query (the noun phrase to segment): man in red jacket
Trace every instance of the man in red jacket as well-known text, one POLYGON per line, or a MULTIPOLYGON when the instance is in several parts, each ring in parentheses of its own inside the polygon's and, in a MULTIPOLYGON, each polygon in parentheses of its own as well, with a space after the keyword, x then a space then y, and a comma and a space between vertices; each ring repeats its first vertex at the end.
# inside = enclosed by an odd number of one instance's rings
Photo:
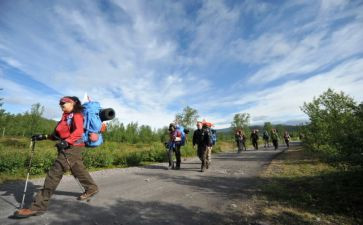
POLYGON ((84 132, 83 125, 82 105, 77 97, 71 97, 67 96, 62 98, 59 103, 63 113, 62 117, 55 130, 52 135, 34 135, 32 138, 33 141, 38 141, 47 139, 58 140, 60 141, 56 144, 58 151, 58 155, 52 167, 48 172, 42 190, 38 192, 34 199, 30 209, 21 209, 15 212, 14 216, 18 218, 25 218, 42 214, 47 210, 49 200, 56 189, 63 175, 67 170, 71 170, 74 176, 79 180, 85 191, 83 194, 78 197, 78 200, 85 200, 96 194, 98 192, 98 188, 94 181, 84 166, 81 154, 83 152, 85 144, 82 137, 84 132))

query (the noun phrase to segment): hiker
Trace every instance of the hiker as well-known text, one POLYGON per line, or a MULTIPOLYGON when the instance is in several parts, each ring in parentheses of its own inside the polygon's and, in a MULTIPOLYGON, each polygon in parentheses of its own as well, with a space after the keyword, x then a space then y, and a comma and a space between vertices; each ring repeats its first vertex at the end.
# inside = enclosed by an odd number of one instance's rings
POLYGON ((240 153, 243 149, 243 138, 241 130, 237 130, 235 135, 235 139, 238 151, 237 149, 237 153, 240 153))
POLYGON ((257 129, 254 129, 253 132, 252 131, 250 138, 251 136, 252 145, 253 145, 255 150, 258 150, 258 142, 259 138, 258 131, 257 129))
POLYGON ((80 101, 77 97, 66 96, 66 97, 61 98, 59 104, 63 112, 60 122, 57 125, 53 134, 49 135, 40 134, 32 136, 32 141, 39 141, 47 139, 54 140, 58 140, 56 146, 58 151, 58 155, 53 165, 48 172, 44 182, 44 186, 36 195, 29 209, 21 209, 15 212, 14 216, 18 218, 25 218, 42 214, 47 210, 50 198, 56 189, 62 177, 67 170, 71 170, 72 174, 76 177, 84 188, 85 192, 76 199, 80 200, 84 200, 88 199, 97 193, 99 190, 94 181, 84 166, 81 154, 84 150, 85 144, 82 137, 84 132, 83 125, 84 118, 82 112, 83 108, 80 101))
POLYGON ((274 148, 276 150, 278 149, 278 145, 279 137, 277 132, 276 129, 272 129, 272 133, 271 136, 274 148))
POLYGON ((245 149, 243 150, 247 151, 246 144, 247 137, 246 136, 244 132, 244 130, 239 131, 241 132, 242 138, 242 144, 243 148, 241 149, 245 149))
POLYGON ((269 134, 267 130, 265 130, 263 134, 264 146, 264 148, 268 148, 269 146, 269 138, 270 140, 269 134))
POLYGON ((285 131, 284 136, 284 138, 287 148, 289 148, 290 139, 290 135, 289 135, 288 131, 285 131))
POLYGON ((211 146, 211 135, 209 131, 208 132, 208 127, 207 125, 202 123, 203 122, 197 122, 197 130, 194 131, 193 138, 193 147, 197 146, 197 150, 198 156, 201 161, 201 172, 204 172, 206 168, 207 170, 209 167, 209 163, 210 163, 208 154, 209 149, 207 148, 211 146))
POLYGON ((182 133, 179 131, 174 123, 170 123, 169 128, 169 138, 170 136, 169 143, 168 157, 169 161, 169 169, 175 169, 179 170, 180 169, 181 159, 181 152, 180 152, 182 137, 182 133), (173 152, 175 152, 176 160, 176 166, 174 166, 173 156, 173 152))

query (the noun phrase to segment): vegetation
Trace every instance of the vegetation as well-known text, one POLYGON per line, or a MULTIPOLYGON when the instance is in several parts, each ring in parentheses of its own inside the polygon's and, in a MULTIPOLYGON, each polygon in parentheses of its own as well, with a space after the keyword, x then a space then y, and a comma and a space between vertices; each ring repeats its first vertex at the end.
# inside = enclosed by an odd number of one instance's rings
POLYGON ((321 155, 316 152, 307 151, 300 147, 291 149, 278 156, 267 168, 260 176, 260 180, 259 191, 255 193, 254 203, 257 213, 253 216, 261 221, 265 221, 269 224, 363 224, 363 175, 362 170, 352 169, 347 170, 347 168, 334 166, 321 159, 321 155))
POLYGON ((304 143, 307 149, 317 152, 325 156, 325 158, 333 162, 342 163, 349 165, 362 165, 363 159, 363 108, 362 104, 358 105, 353 99, 342 92, 338 93, 330 89, 309 103, 304 103, 302 109, 309 117, 310 123, 303 127, 302 131, 304 134, 304 143))

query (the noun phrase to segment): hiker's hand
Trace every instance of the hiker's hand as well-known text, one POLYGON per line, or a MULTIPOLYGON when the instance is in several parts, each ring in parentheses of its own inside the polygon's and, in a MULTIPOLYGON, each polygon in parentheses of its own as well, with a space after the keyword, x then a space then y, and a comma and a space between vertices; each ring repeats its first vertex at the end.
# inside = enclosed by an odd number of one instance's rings
POLYGON ((48 138, 48 135, 42 134, 35 134, 37 135, 33 135, 31 138, 32 141, 39 141, 44 140, 48 138))
POLYGON ((60 141, 55 145, 59 151, 61 151, 67 149, 69 146, 68 142, 67 142, 63 140, 60 141))

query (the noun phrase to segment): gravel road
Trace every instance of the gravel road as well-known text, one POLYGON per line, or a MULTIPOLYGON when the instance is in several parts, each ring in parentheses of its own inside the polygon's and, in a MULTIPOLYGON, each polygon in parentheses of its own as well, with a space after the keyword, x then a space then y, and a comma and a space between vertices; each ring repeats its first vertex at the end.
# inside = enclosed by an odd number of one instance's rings
MULTIPOLYGON (((205 224, 244 224, 239 210, 249 196, 249 191, 255 187, 258 174, 276 155, 286 149, 282 147, 277 151, 262 148, 258 151, 248 150, 239 154, 234 152, 217 154, 213 155, 211 168, 204 173, 200 172, 200 162, 197 158, 182 160, 181 170, 167 170, 167 164, 163 163, 142 167, 104 170, 90 173, 100 187, 100 191, 89 203, 76 201, 76 197, 80 194, 80 188, 72 176, 64 176, 50 203, 49 210, 43 215, 20 220, 16 220, 8 218, 16 209, 21 201, 24 182, 7 183, 0 186, 0 225, 22 224, 53 225, 57 224, 94 225, 116 225, 141 224, 146 225, 167 224, 184 225, 205 224)), ((28 192, 26 202, 28 207, 34 193, 43 185, 43 178, 29 181, 28 192)))

